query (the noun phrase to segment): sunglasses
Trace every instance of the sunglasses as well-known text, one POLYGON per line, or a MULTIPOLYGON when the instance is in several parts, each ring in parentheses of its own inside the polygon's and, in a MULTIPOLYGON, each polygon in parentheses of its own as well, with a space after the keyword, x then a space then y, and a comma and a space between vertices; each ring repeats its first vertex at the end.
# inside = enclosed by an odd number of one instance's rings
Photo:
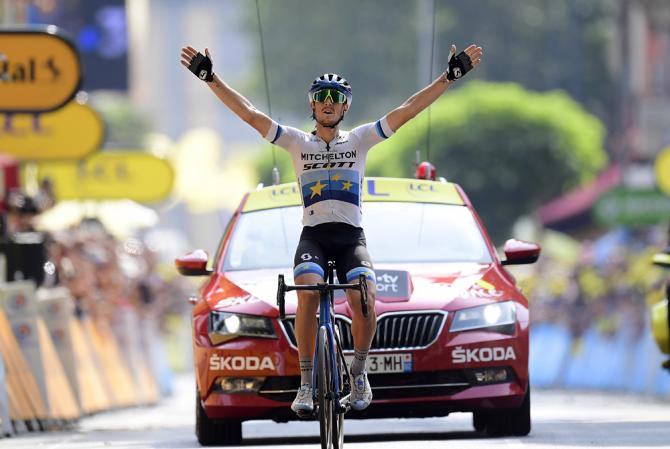
POLYGON ((334 89, 323 89, 313 93, 312 97, 313 101, 319 102, 321 103, 325 102, 329 97, 333 103, 346 103, 346 96, 341 92, 334 89))

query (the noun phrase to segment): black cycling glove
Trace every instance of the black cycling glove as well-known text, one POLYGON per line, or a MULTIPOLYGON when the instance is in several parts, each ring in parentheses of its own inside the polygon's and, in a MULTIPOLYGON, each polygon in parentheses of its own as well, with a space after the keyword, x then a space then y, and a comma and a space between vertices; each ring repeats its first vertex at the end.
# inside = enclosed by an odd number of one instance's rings
POLYGON ((450 80, 454 80, 458 79, 462 77, 473 68, 472 62, 469 56, 462 50, 458 55, 451 54, 448 64, 447 79, 450 80))
POLYGON ((187 68, 202 80, 208 82, 213 80, 214 73, 213 72, 213 65, 211 60, 209 57, 198 52, 193 58, 187 68))

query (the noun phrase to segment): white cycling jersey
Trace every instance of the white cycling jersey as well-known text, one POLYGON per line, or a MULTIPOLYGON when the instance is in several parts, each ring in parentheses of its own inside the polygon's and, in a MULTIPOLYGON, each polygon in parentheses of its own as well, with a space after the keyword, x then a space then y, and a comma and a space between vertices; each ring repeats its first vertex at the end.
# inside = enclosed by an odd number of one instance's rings
POLYGON ((273 121, 265 139, 287 150, 291 156, 298 181, 304 208, 303 217, 303 225, 310 226, 331 222, 342 222, 361 228, 361 194, 367 154, 371 147, 393 135, 385 117, 375 122, 359 126, 348 132, 342 131, 328 144, 315 134, 307 133, 292 127, 280 125, 273 121))

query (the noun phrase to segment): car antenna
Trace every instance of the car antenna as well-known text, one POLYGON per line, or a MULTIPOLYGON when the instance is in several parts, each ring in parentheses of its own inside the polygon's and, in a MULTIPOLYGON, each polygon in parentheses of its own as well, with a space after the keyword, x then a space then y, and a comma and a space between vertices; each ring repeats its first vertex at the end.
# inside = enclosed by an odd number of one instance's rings
MULTIPOLYGON (((435 181, 437 179, 441 182, 446 182, 446 179, 442 177, 438 178, 436 176, 436 168, 430 161, 430 149, 431 143, 430 139, 431 135, 431 106, 429 105, 427 109, 427 120, 428 120, 426 136, 426 147, 427 157, 425 161, 421 162, 420 149, 416 150, 415 178, 435 181)), ((436 0, 433 0, 432 27, 432 33, 430 59, 429 84, 432 80, 434 68, 434 60, 436 33, 435 19, 436 13, 436 0)))
MULTIPOLYGON (((262 63, 266 95, 268 110, 268 115, 272 118, 269 84, 265 54, 260 9, 258 0, 255 2, 257 17, 261 51, 262 63)), ((272 170, 272 185, 279 185, 280 175, 277 163, 276 154, 274 145, 271 144, 272 150, 273 167, 272 170)))
POLYGON ((278 185, 280 182, 280 173, 278 168, 275 163, 275 165, 272 169, 272 181, 273 185, 278 185))
MULTIPOLYGON (((420 167, 425 164, 429 164, 435 170, 433 165, 430 163, 431 131, 431 106, 429 105, 427 109, 427 117, 426 150, 427 156, 425 162, 420 162, 420 157, 419 150, 417 150, 416 175, 418 177, 420 167)), ((436 6, 436 0, 433 0, 432 4, 433 8, 432 15, 431 47, 430 56, 430 68, 428 78, 429 83, 433 82, 434 60, 435 47, 436 39, 436 18, 435 20, 437 4, 436 6)))

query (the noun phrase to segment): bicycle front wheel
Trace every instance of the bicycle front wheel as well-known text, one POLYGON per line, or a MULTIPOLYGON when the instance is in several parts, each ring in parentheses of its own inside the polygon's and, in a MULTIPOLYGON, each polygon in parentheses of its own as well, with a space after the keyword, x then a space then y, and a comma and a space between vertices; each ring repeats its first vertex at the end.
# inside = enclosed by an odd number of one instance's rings
POLYGON ((331 400, 332 370, 330 352, 330 346, 326 327, 320 327, 317 342, 318 353, 317 354, 318 398, 321 445, 322 449, 332 449, 333 404, 331 400))
MULTIPOLYGON (((337 413, 333 406, 332 417, 332 431, 333 449, 343 449, 344 443, 344 413, 337 413)), ((333 382, 337 379, 339 379, 340 393, 342 393, 344 386, 344 375, 346 375, 347 366, 343 366, 339 335, 336 335, 335 354, 337 369, 333 374, 333 382)), ((337 333, 339 328, 335 327, 337 333)))

